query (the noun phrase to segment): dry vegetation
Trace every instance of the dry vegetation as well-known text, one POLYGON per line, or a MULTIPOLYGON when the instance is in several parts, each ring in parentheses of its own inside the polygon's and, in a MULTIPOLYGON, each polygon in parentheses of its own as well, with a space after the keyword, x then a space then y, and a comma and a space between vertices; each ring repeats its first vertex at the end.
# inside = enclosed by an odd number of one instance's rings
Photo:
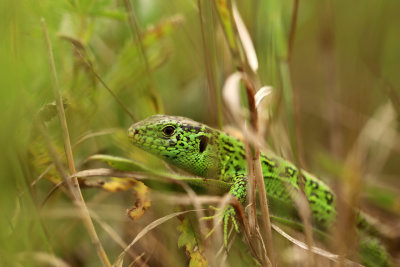
MULTIPOLYGON (((399 1, 270 0, 266 1, 182 0, 175 1, 149 0, 91 0, 0 1, 1 109, 1 175, 0 266, 166 266, 207 265, 252 266, 256 264, 286 266, 332 266, 352 263, 347 260, 357 261, 357 245, 351 206, 359 207, 373 216, 390 237, 400 237, 400 74, 400 34, 399 1), (185 116, 241 136, 249 142, 248 162, 255 167, 251 177, 250 203, 256 202, 254 182, 260 178, 257 156, 260 150, 271 150, 320 177, 334 189, 338 197, 339 216, 332 240, 321 239, 310 227, 306 202, 298 200, 304 231, 270 223, 263 195, 256 200, 262 215, 257 217, 257 209, 236 207, 241 215, 241 234, 231 233, 228 250, 224 249, 220 226, 208 239, 203 238, 214 224, 199 218, 215 213, 208 205, 221 207, 232 201, 229 197, 199 194, 182 182, 174 182, 176 172, 155 158, 136 149, 128 141, 126 130, 134 122, 157 113, 185 116), (138 181, 152 180, 157 189, 150 190, 138 181), (131 158, 135 163, 120 160, 112 157, 131 158)), ((400 245, 392 241, 387 243, 395 263, 400 264, 400 245)))

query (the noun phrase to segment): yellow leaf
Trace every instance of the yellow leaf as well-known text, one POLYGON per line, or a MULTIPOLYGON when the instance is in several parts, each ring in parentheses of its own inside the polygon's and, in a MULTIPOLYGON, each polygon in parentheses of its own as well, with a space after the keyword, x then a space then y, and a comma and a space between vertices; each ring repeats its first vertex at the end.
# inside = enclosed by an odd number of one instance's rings
POLYGON ((137 181, 136 182, 133 189, 136 193, 136 202, 134 206, 130 209, 127 211, 128 215, 132 220, 136 220, 142 216, 145 212, 151 205, 150 191, 148 187, 141 182, 137 181))
POLYGON ((127 210, 128 217, 132 219, 132 220, 136 220, 142 216, 145 212, 151 205, 150 191, 148 187, 141 182, 134 179, 128 178, 112 178, 112 180, 108 182, 103 183, 100 187, 107 191, 111 192, 115 192, 126 191, 132 188, 136 195, 136 200, 135 204, 131 209, 127 210))
POLYGON ((112 180, 107 182, 104 182, 101 186, 103 189, 109 192, 117 192, 126 191, 134 186, 138 181, 128 178, 112 178, 112 180))

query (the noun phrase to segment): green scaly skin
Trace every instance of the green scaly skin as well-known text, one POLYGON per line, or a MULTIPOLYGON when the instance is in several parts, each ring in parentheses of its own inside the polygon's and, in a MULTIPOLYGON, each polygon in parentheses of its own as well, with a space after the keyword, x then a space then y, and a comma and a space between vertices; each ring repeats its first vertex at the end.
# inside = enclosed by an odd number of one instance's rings
MULTIPOLYGON (((240 141, 222 132, 187 118, 162 115, 155 115, 131 126, 128 131, 129 137, 134 145, 161 158, 168 163, 178 167, 188 172, 201 177, 221 180, 232 184, 229 192, 243 204, 246 200, 247 186, 247 165, 244 144, 240 141)), ((281 158, 274 155, 261 154, 261 161, 265 187, 270 203, 271 213, 283 216, 296 216, 295 206, 292 199, 293 195, 299 191, 301 182, 304 186, 304 190, 312 213, 313 225, 322 230, 327 229, 336 219, 335 196, 330 188, 314 176, 304 171, 299 172, 293 164, 281 158)), ((235 214, 232 207, 225 211, 224 222, 224 232, 226 237, 226 226, 230 217, 234 221, 235 214)), ((359 224, 366 224, 362 218, 359 224)))
MULTIPOLYGON (((160 157, 167 162, 188 172, 206 178, 216 178, 233 184, 230 191, 242 204, 246 199, 247 184, 246 180, 247 174, 247 164, 243 143, 236 139, 222 132, 186 118, 161 115, 155 115, 130 127, 129 134, 133 144, 144 150, 160 157)), ((292 199, 289 191, 298 191, 300 182, 304 183, 305 192, 310 204, 314 222, 321 227, 328 226, 335 216, 334 196, 329 188, 324 183, 305 171, 299 176, 296 167, 291 163, 273 155, 262 154, 261 159, 266 191, 268 195, 283 202, 292 203, 292 199)))

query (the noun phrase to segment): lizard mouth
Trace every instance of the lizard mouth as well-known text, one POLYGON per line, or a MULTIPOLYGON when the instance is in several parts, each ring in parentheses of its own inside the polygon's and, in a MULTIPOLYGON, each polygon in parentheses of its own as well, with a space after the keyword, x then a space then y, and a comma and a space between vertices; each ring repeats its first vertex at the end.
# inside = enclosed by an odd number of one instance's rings
POLYGON ((131 138, 135 138, 138 133, 139 133, 139 130, 134 127, 136 125, 132 125, 128 130, 128 137, 131 138))
POLYGON ((140 132, 137 126, 138 126, 137 124, 133 124, 128 130, 128 136, 131 141, 135 144, 141 143, 140 142, 140 132))
POLYGON ((156 141, 154 137, 149 136, 147 132, 146 126, 140 122, 132 125, 128 130, 128 136, 133 145, 137 146, 145 150, 149 150, 151 146, 155 145, 156 141))

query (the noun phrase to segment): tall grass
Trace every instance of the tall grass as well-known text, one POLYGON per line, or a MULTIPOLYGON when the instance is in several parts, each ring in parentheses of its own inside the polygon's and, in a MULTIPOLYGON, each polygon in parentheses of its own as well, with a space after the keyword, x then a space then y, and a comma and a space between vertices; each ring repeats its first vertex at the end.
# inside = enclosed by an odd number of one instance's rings
MULTIPOLYGON (((355 235, 349 234, 353 214, 344 203, 359 206, 378 219, 391 236, 398 235, 394 227, 400 218, 399 181, 400 140, 398 131, 400 89, 400 41, 398 12, 400 3, 394 0, 380 1, 237 1, 236 5, 255 51, 258 69, 249 60, 251 49, 240 34, 240 26, 231 19, 231 33, 218 14, 218 5, 225 1, 110 1, 34 1, 0 1, 0 56, 2 63, 0 68, 1 174, 0 266, 98 266, 107 262, 105 254, 111 263, 116 262, 121 252, 138 234, 142 235, 124 258, 124 267, 133 262, 138 265, 185 266, 188 262, 186 252, 193 256, 201 248, 213 264, 223 263, 231 266, 254 265, 254 258, 265 265, 270 261, 281 266, 310 263, 319 266, 330 261, 328 256, 309 254, 273 231, 271 239, 265 215, 257 222, 262 226, 260 232, 256 232, 255 210, 248 210, 250 227, 239 235, 231 234, 230 252, 226 254, 221 243, 211 242, 219 239, 190 238, 205 231, 198 231, 199 218, 180 211, 192 202, 197 210, 209 201, 218 206, 221 200, 191 194, 190 187, 179 197, 155 190, 151 192, 151 205, 137 221, 131 221, 125 212, 142 196, 139 189, 115 192, 100 189, 105 178, 88 178, 82 185, 82 196, 95 228, 91 228, 88 215, 83 220, 71 195, 72 191, 62 184, 62 179, 83 170, 99 167, 99 163, 87 159, 90 155, 101 154, 131 158, 150 169, 162 169, 167 173, 174 172, 161 162, 131 146, 126 138, 126 130, 133 122, 157 113, 185 116, 227 130, 229 125, 238 126, 238 118, 242 116, 249 121, 253 131, 243 133, 248 140, 257 135, 261 144, 250 143, 249 164, 258 165, 257 150, 266 148, 292 161, 298 166, 319 176, 335 190, 340 201, 337 233, 327 249, 335 253, 347 254, 356 247, 355 235), (46 20, 62 101, 58 101, 58 109, 63 102, 70 140, 65 142, 65 131, 58 120, 52 85, 53 75, 49 69, 48 52, 40 21, 42 17, 46 20), (234 96, 224 97, 223 86, 234 72, 240 73, 243 82, 238 85, 239 102, 233 104, 236 109, 230 109, 234 96), (255 107, 254 93, 264 86, 271 86, 274 94, 266 96, 268 103, 263 109, 255 107), (105 255, 99 257, 96 252, 101 251, 104 246, 105 255)), ((304 248, 323 245, 305 228, 305 236, 291 229, 285 229, 298 241, 304 241, 304 248)), ((398 247, 391 246, 393 254, 398 264, 398 247)), ((307 211, 302 219, 307 227, 307 211)))

